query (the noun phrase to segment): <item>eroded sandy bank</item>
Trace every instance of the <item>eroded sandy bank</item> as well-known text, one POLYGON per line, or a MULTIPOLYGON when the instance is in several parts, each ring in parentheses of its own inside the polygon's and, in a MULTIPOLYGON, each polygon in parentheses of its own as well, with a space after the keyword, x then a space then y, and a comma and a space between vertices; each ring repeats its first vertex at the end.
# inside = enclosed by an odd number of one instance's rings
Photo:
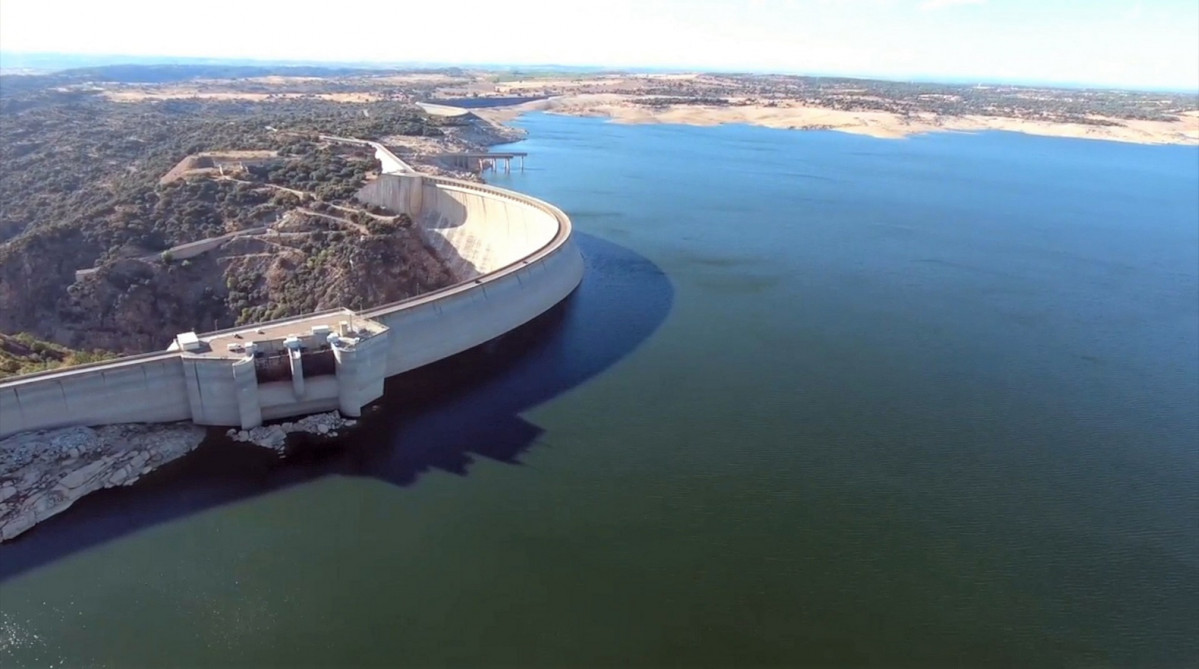
POLYGON ((605 117, 619 123, 667 123, 704 126, 738 123, 785 129, 826 129, 884 138, 899 138, 922 133, 947 131, 970 132, 988 130, 1010 131, 1038 135, 1106 140, 1146 144, 1199 145, 1199 111, 1186 112, 1177 122, 1104 119, 1120 125, 1094 125, 975 115, 945 116, 922 114, 905 117, 896 113, 847 111, 784 103, 772 107, 755 105, 737 106, 719 106, 679 105, 653 107, 637 104, 634 97, 614 94, 579 94, 540 100, 506 108, 475 110, 477 114, 496 122, 507 121, 532 110, 569 115, 605 117))

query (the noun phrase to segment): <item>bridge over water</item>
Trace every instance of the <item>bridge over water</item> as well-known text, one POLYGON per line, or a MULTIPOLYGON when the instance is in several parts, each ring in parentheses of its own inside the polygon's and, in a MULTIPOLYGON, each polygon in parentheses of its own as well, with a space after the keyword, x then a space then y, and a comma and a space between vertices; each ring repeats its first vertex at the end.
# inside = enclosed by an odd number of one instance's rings
POLYGON ((439 154, 437 158, 471 171, 483 172, 489 169, 499 169, 495 166, 502 160, 504 164, 504 169, 506 173, 511 171, 511 161, 519 158, 519 168, 523 173, 524 167, 524 159, 528 154, 524 152, 452 152, 439 154))

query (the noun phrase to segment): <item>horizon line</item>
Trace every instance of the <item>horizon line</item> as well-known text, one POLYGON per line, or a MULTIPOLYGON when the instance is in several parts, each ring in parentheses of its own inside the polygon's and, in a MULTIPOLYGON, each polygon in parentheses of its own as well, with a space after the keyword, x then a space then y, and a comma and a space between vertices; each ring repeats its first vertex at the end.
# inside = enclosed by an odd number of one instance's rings
POLYGON ((101 61, 114 61, 91 65, 44 66, 48 74, 78 69, 119 65, 143 66, 181 64, 191 61, 197 64, 225 64, 251 67, 256 66, 376 69, 396 68, 421 69, 445 69, 449 68, 495 70, 547 69, 554 70, 584 70, 604 73, 723 74, 769 75, 868 80, 901 83, 918 83, 956 85, 995 85, 1037 88, 1052 88, 1174 93, 1199 95, 1199 81, 1192 87, 1119 85, 1079 81, 1012 79, 980 77, 944 77, 926 74, 895 75, 890 74, 829 72, 808 72, 793 70, 772 70, 761 68, 731 68, 670 65, 619 66, 600 64, 520 63, 454 61, 386 60, 336 60, 284 58, 154 55, 144 55, 113 53, 88 53, 53 51, 12 51, 0 49, 0 74, 22 76, 6 69, 40 69, 33 65, 10 66, 3 62, 6 57, 24 57, 51 60, 55 58, 101 61))

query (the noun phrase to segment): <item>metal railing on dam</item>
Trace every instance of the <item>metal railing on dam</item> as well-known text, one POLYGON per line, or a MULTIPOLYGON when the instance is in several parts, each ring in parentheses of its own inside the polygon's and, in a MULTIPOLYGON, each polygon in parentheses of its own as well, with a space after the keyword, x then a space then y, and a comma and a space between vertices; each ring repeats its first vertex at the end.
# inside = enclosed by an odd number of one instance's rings
MULTIPOLYGON (((235 360, 229 356, 196 356, 175 349, 19 376, 0 382, 0 437, 27 431, 64 426, 191 420, 201 424, 245 426, 259 421, 368 403, 382 394, 382 379, 467 350, 528 322, 565 298, 582 280, 583 260, 572 240, 572 222, 559 208, 535 198, 492 186, 405 171, 382 175, 359 196, 410 214, 430 240, 439 243, 457 265, 459 280, 450 286, 415 297, 366 309, 357 315, 385 325, 363 364, 345 365, 336 378, 343 387, 352 384, 350 396, 327 384, 308 384, 306 395, 280 402, 281 389, 255 386, 235 370, 235 360)), ((332 310, 204 333, 200 340, 281 327, 317 316, 335 317, 343 310, 332 310)))

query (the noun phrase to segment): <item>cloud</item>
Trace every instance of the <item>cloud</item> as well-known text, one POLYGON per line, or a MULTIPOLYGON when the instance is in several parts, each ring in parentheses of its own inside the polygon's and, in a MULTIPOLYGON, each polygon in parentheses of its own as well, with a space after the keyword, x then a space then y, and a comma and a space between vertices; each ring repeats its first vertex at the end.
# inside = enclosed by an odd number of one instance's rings
POLYGON ((986 4, 987 0, 925 0, 919 6, 920 11, 932 11, 961 6, 986 4))

